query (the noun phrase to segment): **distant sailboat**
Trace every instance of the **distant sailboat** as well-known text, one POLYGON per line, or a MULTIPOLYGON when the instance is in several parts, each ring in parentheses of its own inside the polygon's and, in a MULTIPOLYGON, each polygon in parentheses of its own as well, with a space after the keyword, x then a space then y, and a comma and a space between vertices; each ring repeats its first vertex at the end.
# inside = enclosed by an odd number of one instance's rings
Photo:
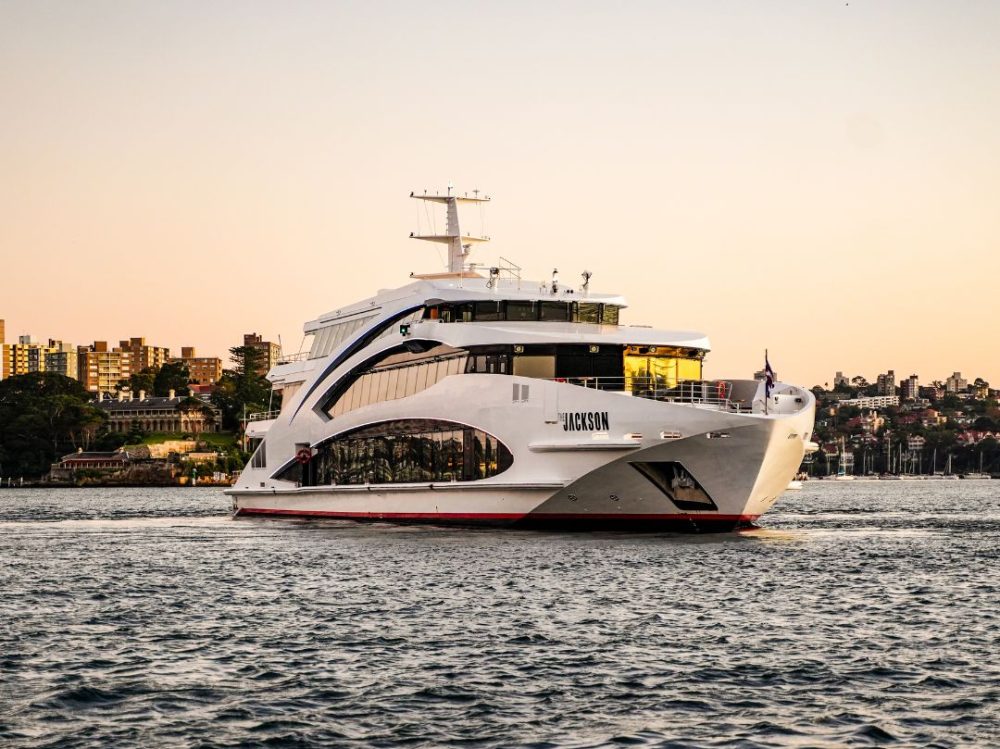
POLYGON ((844 439, 842 436, 841 441, 838 464, 838 470, 834 480, 843 481, 855 480, 855 475, 847 473, 845 455, 844 439))
POLYGON ((961 478, 967 480, 986 480, 991 479, 991 474, 983 472, 983 454, 981 449, 979 455, 979 468, 978 472, 972 472, 961 475, 961 478))
POLYGON ((952 472, 952 453, 949 451, 946 464, 945 473, 941 477, 942 479, 951 480, 958 480, 958 476, 952 472))

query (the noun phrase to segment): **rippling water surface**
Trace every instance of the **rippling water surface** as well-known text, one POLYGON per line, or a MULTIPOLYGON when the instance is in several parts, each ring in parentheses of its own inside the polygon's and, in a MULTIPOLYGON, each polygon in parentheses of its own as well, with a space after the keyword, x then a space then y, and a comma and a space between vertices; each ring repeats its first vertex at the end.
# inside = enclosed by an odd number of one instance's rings
POLYGON ((711 536, 575 534, 228 519, 226 498, 215 489, 0 490, 0 742, 1 746, 486 746, 580 747, 618 745, 681 747, 1000 746, 1000 585, 1000 481, 958 482, 807 483, 805 491, 788 493, 757 531, 711 536))

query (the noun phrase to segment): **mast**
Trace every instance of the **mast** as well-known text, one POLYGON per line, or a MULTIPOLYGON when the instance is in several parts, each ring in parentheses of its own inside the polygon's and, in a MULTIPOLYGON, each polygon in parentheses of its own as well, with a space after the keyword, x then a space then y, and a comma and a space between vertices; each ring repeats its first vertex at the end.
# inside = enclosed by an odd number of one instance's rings
POLYGON ((423 194, 410 193, 411 198, 446 205, 446 234, 410 234, 411 238, 440 243, 448 244, 448 273, 462 274, 465 269, 465 262, 470 252, 471 244, 489 241, 489 236, 477 236, 461 233, 458 209, 458 204, 484 204, 490 201, 490 196, 479 197, 479 190, 473 190, 473 197, 452 195, 453 185, 448 185, 446 196, 426 194, 426 190, 423 194))

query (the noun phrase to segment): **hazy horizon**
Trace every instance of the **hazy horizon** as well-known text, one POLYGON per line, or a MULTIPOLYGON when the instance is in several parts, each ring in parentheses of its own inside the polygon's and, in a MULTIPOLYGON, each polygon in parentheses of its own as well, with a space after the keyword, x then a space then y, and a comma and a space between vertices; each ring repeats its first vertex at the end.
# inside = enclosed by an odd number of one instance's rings
POLYGON ((623 323, 703 331, 713 341, 706 377, 745 378, 762 366, 765 347, 781 379, 808 386, 831 383, 835 370, 872 379, 888 369, 929 383, 957 371, 1000 387, 998 332, 1000 117, 999 5, 993 3, 851 2, 823 3, 588 3, 295 3, 0 3, 0 202, 0 309, 8 343, 23 334, 81 344, 144 335, 149 343, 222 357, 251 330, 297 351, 304 321, 442 267, 434 246, 408 240, 420 209, 409 191, 480 188, 494 198, 485 217, 492 242, 476 249, 473 259, 491 265, 500 254, 523 266, 526 278, 545 279, 557 267, 563 284, 577 284, 582 269, 593 271, 592 290, 627 295, 623 323))

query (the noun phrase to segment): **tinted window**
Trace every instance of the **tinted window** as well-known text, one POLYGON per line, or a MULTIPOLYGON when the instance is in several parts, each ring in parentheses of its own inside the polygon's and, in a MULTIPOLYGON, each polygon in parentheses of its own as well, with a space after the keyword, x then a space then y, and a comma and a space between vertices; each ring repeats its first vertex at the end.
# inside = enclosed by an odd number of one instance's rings
POLYGON ((478 321, 495 321, 503 319, 503 311, 502 302, 498 301, 494 302, 479 302, 475 303, 475 311, 474 318, 478 321))
POLYGON ((571 304, 560 302, 542 302, 540 306, 540 320, 545 321, 570 321, 570 316, 571 304))
POLYGON ((598 323, 600 320, 600 305, 596 303, 579 303, 577 306, 576 321, 583 323, 598 323))
POLYGON ((404 420, 378 424, 336 437, 317 447, 315 456, 304 468, 297 463, 293 463, 281 472, 276 478, 310 485, 471 481, 495 476, 511 467, 514 459, 508 448, 494 436, 468 426, 435 420, 404 420))
POLYGON ((509 301, 507 304, 507 319, 513 321, 531 321, 537 319, 537 314, 536 307, 534 302, 517 301, 509 301))

